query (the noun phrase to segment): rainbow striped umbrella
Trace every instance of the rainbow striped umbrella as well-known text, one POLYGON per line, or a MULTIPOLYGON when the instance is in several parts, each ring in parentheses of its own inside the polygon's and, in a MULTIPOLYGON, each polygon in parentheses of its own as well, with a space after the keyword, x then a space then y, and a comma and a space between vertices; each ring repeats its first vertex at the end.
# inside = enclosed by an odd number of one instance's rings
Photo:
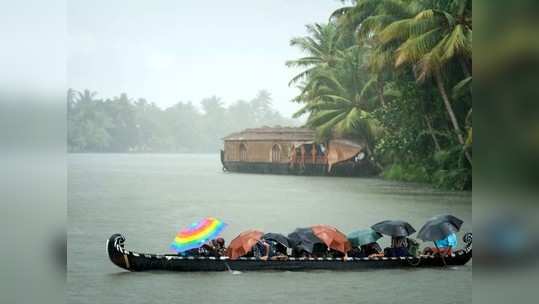
POLYGON ((206 242, 214 239, 223 231, 227 224, 215 218, 209 217, 193 223, 186 228, 179 231, 176 236, 173 243, 170 245, 170 249, 180 253, 192 249, 201 247, 206 242))

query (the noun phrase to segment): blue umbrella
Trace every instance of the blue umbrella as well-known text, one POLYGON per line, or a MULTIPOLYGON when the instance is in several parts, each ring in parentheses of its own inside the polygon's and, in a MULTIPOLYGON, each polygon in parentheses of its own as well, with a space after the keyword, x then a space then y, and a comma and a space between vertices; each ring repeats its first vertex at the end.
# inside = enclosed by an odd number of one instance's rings
POLYGON ((379 233, 370 228, 369 229, 359 230, 354 231, 348 234, 347 237, 351 244, 358 247, 364 245, 376 242, 376 241, 382 237, 382 234, 379 233))
POLYGON ((455 233, 459 231, 463 221, 455 216, 449 215, 439 215, 428 220, 425 224, 420 230, 417 237, 424 241, 433 241, 442 240, 455 233))

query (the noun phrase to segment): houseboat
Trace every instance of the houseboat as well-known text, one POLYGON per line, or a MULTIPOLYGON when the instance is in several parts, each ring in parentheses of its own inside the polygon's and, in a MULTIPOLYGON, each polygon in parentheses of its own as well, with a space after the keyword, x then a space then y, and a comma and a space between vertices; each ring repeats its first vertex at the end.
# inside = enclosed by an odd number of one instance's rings
POLYGON ((221 160, 224 171, 253 173, 312 175, 351 176, 367 176, 375 174, 376 170, 367 151, 365 143, 342 138, 337 138, 322 142, 316 142, 314 130, 306 128, 282 127, 264 127, 258 128, 246 129, 240 132, 231 134, 223 138, 224 142, 224 148, 221 152, 221 160))

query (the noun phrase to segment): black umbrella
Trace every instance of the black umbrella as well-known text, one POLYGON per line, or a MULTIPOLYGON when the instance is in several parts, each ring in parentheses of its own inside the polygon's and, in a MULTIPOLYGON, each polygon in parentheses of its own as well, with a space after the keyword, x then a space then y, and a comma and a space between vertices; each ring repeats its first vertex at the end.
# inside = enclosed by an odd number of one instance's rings
POLYGON ((410 224, 404 221, 396 220, 387 220, 378 223, 370 227, 374 230, 382 234, 388 235, 394 237, 404 237, 408 236, 412 234, 416 231, 410 224))
POLYGON ((316 237, 313 232, 311 228, 298 228, 288 235, 289 244, 295 249, 307 251, 307 252, 312 254, 314 250, 315 245, 324 245, 323 241, 316 237))
POLYGON ((427 221, 420 230, 418 234, 418 238, 424 241, 435 241, 444 239, 451 234, 459 231, 463 221, 456 217, 451 215, 441 215, 432 218, 427 221))
POLYGON ((262 236, 262 239, 268 240, 272 240, 280 244, 285 247, 290 248, 292 247, 287 237, 279 233, 267 233, 262 236))

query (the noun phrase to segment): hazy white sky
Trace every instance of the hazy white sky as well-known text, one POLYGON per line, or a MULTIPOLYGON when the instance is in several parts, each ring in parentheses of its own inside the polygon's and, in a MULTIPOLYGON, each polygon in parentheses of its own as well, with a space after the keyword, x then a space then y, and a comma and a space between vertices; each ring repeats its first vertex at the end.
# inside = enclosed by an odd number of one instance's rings
POLYGON ((305 35, 305 24, 317 22, 326 22, 331 12, 342 5, 339 0, 259 0, 197 1, 193 0, 159 1, 76 0, 68 2, 68 86, 78 90, 87 88, 98 92, 100 97, 110 97, 125 92, 134 98, 143 97, 162 107, 167 107, 179 101, 191 101, 198 104, 202 98, 217 95, 228 104, 237 100, 253 98, 259 89, 267 89, 272 93, 275 107, 285 115, 293 113, 299 106, 289 101, 297 94, 297 89, 288 87, 288 81, 297 71, 287 68, 283 62, 301 56, 301 52, 289 46, 290 37, 305 35))

